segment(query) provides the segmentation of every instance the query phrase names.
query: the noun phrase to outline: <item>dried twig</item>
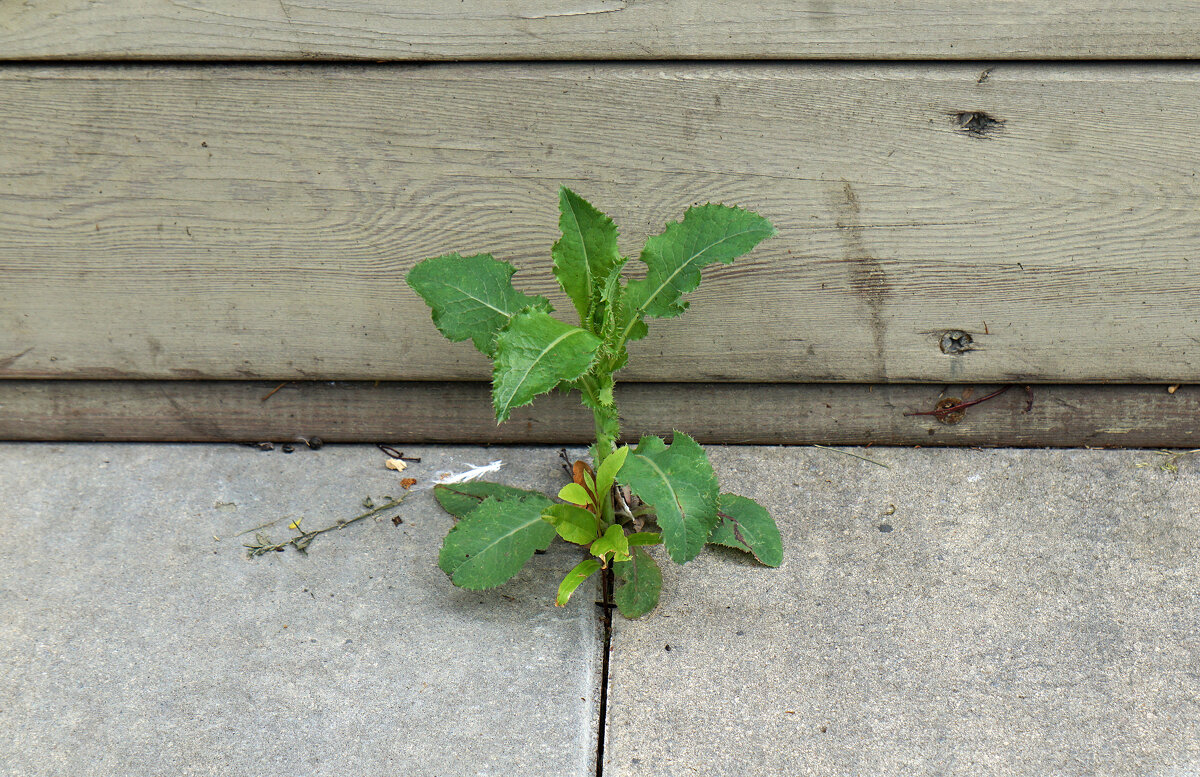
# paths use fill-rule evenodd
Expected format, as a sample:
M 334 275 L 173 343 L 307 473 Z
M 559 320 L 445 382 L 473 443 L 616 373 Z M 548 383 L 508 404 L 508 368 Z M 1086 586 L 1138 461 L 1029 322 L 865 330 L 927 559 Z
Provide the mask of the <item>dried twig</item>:
M 931 415 L 940 418 L 953 413 L 958 412 L 991 399 L 1007 391 L 1012 386 L 1005 386 L 1000 389 L 977 399 L 969 401 L 961 402 L 957 404 L 929 411 L 921 411 L 904 413 L 905 416 L 920 416 Z
M 260 401 L 264 402 L 271 398 L 273 395 L 279 391 L 291 381 L 284 381 L 277 386 L 268 393 L 262 397 L 261 397 Z
M 339 520 L 334 524 L 324 528 L 300 533 L 295 537 L 280 543 L 274 543 L 268 538 L 261 534 L 255 534 L 255 545 L 244 545 L 248 550 L 248 556 L 252 558 L 271 552 L 280 552 L 290 545 L 302 553 L 306 552 L 308 546 L 314 538 L 321 534 L 337 529 L 341 529 L 356 522 L 396 507 L 403 503 L 407 494 L 397 498 L 388 498 L 387 503 L 348 520 Z M 259 528 L 272 525 L 268 523 Z M 298 525 L 298 520 L 292 525 Z
M 234 538 L 242 536 L 251 532 L 256 532 L 260 530 L 271 526 L 279 522 L 283 518 L 279 518 L 260 525 L 254 528 L 248 529 L 233 535 Z
M 560 448 L 558 453 L 561 467 L 563 468 L 567 478 L 573 480 L 573 463 L 568 454 L 565 448 Z
M 848 451 L 817 444 L 813 444 L 813 447 L 815 447 L 853 457 L 889 469 L 891 467 L 885 463 Z
M 393 447 L 382 444 L 376 444 L 376 447 L 391 458 L 402 460 L 406 462 L 417 463 L 421 462 L 421 457 L 408 457 Z
M 1165 461 L 1161 461 L 1157 464 L 1154 462 L 1141 462 L 1135 465 L 1137 468 L 1144 468 L 1155 466 L 1162 471 L 1175 473 L 1178 472 L 1178 463 L 1183 457 L 1195 454 L 1200 453 L 1200 449 L 1195 449 L 1191 450 L 1181 451 L 1162 450 L 1154 452 L 1161 456 L 1166 457 Z

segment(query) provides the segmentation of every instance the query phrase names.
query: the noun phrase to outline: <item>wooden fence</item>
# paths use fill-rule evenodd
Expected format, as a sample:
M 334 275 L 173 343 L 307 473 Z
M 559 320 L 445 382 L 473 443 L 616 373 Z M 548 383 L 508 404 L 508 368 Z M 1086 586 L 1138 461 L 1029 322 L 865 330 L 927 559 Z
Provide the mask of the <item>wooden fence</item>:
M 685 318 L 654 322 L 625 373 L 627 429 L 701 428 L 707 441 L 1195 445 L 1197 399 L 1184 384 L 1200 382 L 1200 151 L 1193 138 L 1200 102 L 1200 5 L 1093 1 L 989 4 L 863 0 L 697 2 L 693 0 L 427 1 L 344 0 L 304 5 L 286 0 L 58 0 L 0 6 L 0 414 L 0 437 L 11 439 L 252 439 L 565 441 L 579 436 L 578 418 L 557 398 L 541 402 L 519 422 L 496 428 L 474 403 L 488 367 L 468 344 L 446 346 L 402 277 L 418 259 L 439 253 L 488 251 L 519 266 L 516 284 L 570 309 L 546 271 L 556 231 L 556 187 L 565 182 L 616 218 L 626 253 L 695 201 L 738 203 L 768 216 L 781 231 L 746 260 L 712 270 Z M 985 383 L 1018 387 L 951 424 L 918 415 L 946 396 L 983 395 Z M 295 381 L 265 403 L 260 396 L 282 381 Z

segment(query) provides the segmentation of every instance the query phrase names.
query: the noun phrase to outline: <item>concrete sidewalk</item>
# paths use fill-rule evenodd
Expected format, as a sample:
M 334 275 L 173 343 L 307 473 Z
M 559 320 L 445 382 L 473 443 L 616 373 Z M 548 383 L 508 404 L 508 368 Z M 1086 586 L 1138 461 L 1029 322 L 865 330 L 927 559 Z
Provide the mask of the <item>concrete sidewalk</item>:
M 438 472 L 503 459 L 499 482 L 556 491 L 562 477 L 553 448 L 412 447 L 404 452 L 423 459 L 402 474 L 383 469 L 383 454 L 370 446 L 334 446 L 285 454 L 237 446 L 0 444 L 0 733 L 0 775 L 596 775 L 604 642 L 594 591 L 579 591 L 565 610 L 552 607 L 556 585 L 578 556 L 560 545 L 534 560 L 512 584 L 484 594 L 455 590 L 435 564 L 449 521 L 422 487 Z M 757 498 L 774 512 L 784 537 L 785 563 L 778 571 L 758 566 L 733 551 L 707 551 L 684 568 L 665 561 L 661 608 L 638 622 L 614 616 L 602 766 L 605 775 L 775 774 L 856 775 L 1200 775 L 1200 457 L 1181 457 L 1176 473 L 1157 468 L 1169 459 L 1148 451 L 709 448 L 724 488 Z M 278 542 L 297 517 L 308 530 L 363 513 L 362 501 L 400 494 L 405 475 L 420 481 L 403 506 L 314 539 L 307 556 L 289 550 L 247 559 L 254 526 Z
M 290 549 L 248 560 L 239 532 L 276 520 L 261 532 L 278 542 L 294 534 L 286 526 L 299 517 L 307 530 L 363 513 L 363 499 L 402 494 L 401 474 L 383 468 L 385 456 L 373 446 L 332 446 L 286 454 L 237 446 L 2 444 L 0 450 L 0 661 L 0 774 L 8 776 L 277 775 L 594 775 L 602 640 L 594 594 L 582 590 L 565 610 L 552 606 L 558 579 L 577 560 L 562 547 L 534 559 L 509 586 L 482 594 L 455 589 L 436 565 L 439 544 L 452 522 L 426 491 L 417 491 L 399 508 L 316 538 L 304 556 Z M 406 448 L 415 478 L 502 457 L 504 481 L 527 488 L 556 488 L 561 475 L 551 451 Z
M 685 567 L 664 564 L 664 595 L 659 610 L 637 623 L 613 622 L 605 775 L 759 774 L 764 775 L 923 775 L 1134 776 L 1200 775 L 1200 461 L 1180 460 L 1178 474 L 1153 468 L 1169 460 L 1151 452 L 924 449 L 855 449 L 889 468 L 820 449 L 724 449 L 710 451 L 724 485 L 759 500 L 775 514 L 783 534 L 786 561 L 778 571 L 757 568 L 731 552 L 708 553 Z

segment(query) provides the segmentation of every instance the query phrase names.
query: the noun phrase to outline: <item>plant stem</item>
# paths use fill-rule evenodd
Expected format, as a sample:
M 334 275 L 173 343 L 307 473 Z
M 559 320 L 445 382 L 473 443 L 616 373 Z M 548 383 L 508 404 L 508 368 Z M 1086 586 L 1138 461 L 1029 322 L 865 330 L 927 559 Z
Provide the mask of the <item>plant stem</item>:
M 599 398 L 599 390 L 596 380 L 589 375 L 581 383 L 581 387 L 588 400 L 587 405 L 592 409 L 596 436 L 596 441 L 592 448 L 594 471 L 598 472 L 605 459 L 613 453 L 615 443 L 620 436 L 619 415 L 615 402 L 605 407 Z M 615 510 L 611 493 L 604 495 L 595 495 L 601 501 L 599 518 L 602 525 L 601 531 L 614 523 L 615 517 Z
M 607 456 L 611 455 L 614 445 L 620 434 L 619 415 L 615 402 L 606 407 L 599 400 L 599 388 L 595 379 L 589 375 L 580 382 L 581 389 L 588 399 L 587 405 L 593 413 L 596 442 L 592 449 L 594 461 L 593 466 L 597 470 Z
M 401 505 L 408 498 L 406 494 L 397 499 L 393 498 L 383 505 L 350 519 L 339 520 L 334 524 L 324 528 L 310 531 L 305 531 L 290 539 L 279 543 L 274 543 L 259 541 L 254 545 L 246 545 L 250 558 L 260 556 L 273 551 L 281 551 L 290 544 L 301 552 L 305 552 L 307 547 L 317 535 L 337 529 L 339 530 L 356 522 Z
M 615 405 L 610 409 L 593 409 L 596 437 L 596 443 L 594 452 L 595 464 L 597 470 L 607 456 L 612 454 L 616 440 L 619 435 L 619 422 Z

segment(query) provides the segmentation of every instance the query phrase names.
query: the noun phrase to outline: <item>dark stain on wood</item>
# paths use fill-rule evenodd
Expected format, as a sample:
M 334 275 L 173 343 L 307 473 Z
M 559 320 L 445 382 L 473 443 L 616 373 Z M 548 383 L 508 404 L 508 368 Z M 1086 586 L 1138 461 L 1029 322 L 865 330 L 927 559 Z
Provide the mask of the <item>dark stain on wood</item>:
M 34 350 L 35 346 L 32 346 L 14 355 L 2 358 L 0 358 L 0 369 L 4 369 L 12 365 L 18 360 L 29 353 Z
M 173 396 L 174 386 L 169 386 L 158 382 L 158 387 L 162 398 L 169 404 L 176 418 L 190 434 L 195 434 L 197 439 L 219 439 L 226 436 L 217 417 L 203 412 L 190 412 Z
M 842 200 L 839 204 L 839 214 L 837 226 L 844 239 L 844 259 L 849 267 L 849 278 L 851 290 L 867 309 L 874 347 L 878 375 L 883 380 L 887 380 L 886 355 L 886 323 L 884 313 L 885 304 L 891 293 L 891 288 L 881 261 L 870 252 L 864 240 L 864 230 L 861 219 L 861 206 L 856 193 L 849 181 L 843 181 Z

